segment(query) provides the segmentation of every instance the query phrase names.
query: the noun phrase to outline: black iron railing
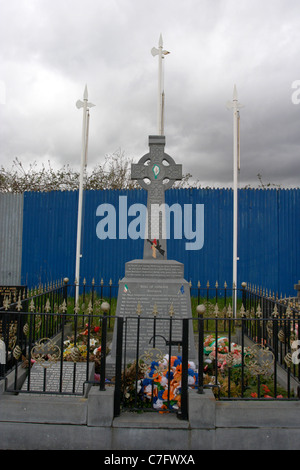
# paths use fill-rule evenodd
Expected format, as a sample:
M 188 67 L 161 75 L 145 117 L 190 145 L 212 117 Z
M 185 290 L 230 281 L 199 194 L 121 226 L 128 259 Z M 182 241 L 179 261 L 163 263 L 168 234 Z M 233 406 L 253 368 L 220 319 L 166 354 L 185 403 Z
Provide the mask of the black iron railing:
M 242 289 L 238 289 L 238 308 L 234 315 L 232 309 L 232 291 L 226 287 L 197 287 L 196 295 L 191 286 L 193 318 L 179 319 L 175 312 L 167 318 L 162 318 L 158 315 L 149 319 L 139 315 L 116 319 L 114 301 L 117 286 L 91 283 L 82 285 L 79 305 L 74 305 L 73 288 L 66 280 L 58 285 L 30 293 L 28 297 L 15 299 L 11 302 L 6 301 L 0 311 L 0 377 L 5 383 L 5 391 L 17 393 L 72 394 L 80 395 L 85 394 L 90 386 L 97 386 L 103 392 L 109 383 L 115 386 L 115 399 L 114 412 L 116 416 L 125 409 L 150 411 L 173 412 L 183 419 L 188 419 L 188 390 L 190 386 L 200 394 L 211 388 L 217 400 L 261 400 L 265 399 L 298 400 L 300 379 L 299 362 L 299 311 L 296 299 L 280 299 L 244 285 Z M 195 343 L 196 357 L 190 357 L 192 339 Z M 41 380 L 37 383 L 35 373 L 38 368 Z M 113 332 L 116 350 L 112 352 Z
M 115 414 L 119 415 L 122 409 L 134 411 L 141 410 L 146 411 L 175 412 L 180 419 L 188 419 L 188 394 L 189 344 L 189 327 L 190 319 L 176 320 L 172 318 L 143 318 L 139 317 L 118 318 L 117 325 L 116 378 Z M 136 338 L 134 346 L 129 352 L 127 344 L 129 336 L 132 345 L 132 332 L 135 323 Z M 147 340 L 145 343 L 145 335 L 141 333 L 146 328 L 148 332 Z M 178 337 L 178 326 L 182 329 Z M 172 336 L 175 330 L 177 340 Z M 176 322 L 181 324 L 175 326 Z
M 104 313 L 100 315 L 90 314 L 80 315 L 63 312 L 52 313 L 16 312 L 6 312 L 1 315 L 1 332 L 5 355 L 2 355 L 1 376 L 6 382 L 6 392 L 84 395 L 88 386 L 99 385 L 101 391 L 105 389 L 105 365 L 107 350 L 107 326 L 109 317 Z

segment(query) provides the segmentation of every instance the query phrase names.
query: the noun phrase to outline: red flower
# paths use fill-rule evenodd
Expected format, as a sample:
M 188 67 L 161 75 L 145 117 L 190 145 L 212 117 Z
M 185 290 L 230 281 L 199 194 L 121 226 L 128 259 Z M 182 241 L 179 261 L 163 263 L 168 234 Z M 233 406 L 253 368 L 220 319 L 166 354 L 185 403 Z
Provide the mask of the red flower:
M 95 326 L 94 328 L 94 332 L 96 332 L 96 333 L 100 331 L 100 326 Z
M 257 393 L 253 392 L 252 394 L 251 392 L 251 397 L 256 398 L 257 398 Z

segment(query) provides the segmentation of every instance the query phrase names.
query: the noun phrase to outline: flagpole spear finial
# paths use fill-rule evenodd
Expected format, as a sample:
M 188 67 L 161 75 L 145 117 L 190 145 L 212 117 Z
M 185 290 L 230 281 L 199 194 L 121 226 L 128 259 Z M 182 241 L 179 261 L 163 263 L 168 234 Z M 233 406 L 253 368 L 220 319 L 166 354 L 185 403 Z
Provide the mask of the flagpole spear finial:
M 85 86 L 84 95 L 83 96 L 85 100 L 88 100 L 88 94 L 87 83 Z
M 162 34 L 160 34 L 159 41 L 159 47 L 163 47 L 163 41 Z
M 159 59 L 158 76 L 158 135 L 163 135 L 164 125 L 164 111 L 163 107 L 164 103 L 163 96 L 164 96 L 163 83 L 162 62 L 163 56 L 169 54 L 170 52 L 163 49 L 163 43 L 162 34 L 160 34 L 158 48 L 153 47 L 151 50 L 151 54 L 155 57 L 157 54 Z
M 236 101 L 238 100 L 238 98 L 236 84 L 234 84 L 233 95 L 233 100 Z

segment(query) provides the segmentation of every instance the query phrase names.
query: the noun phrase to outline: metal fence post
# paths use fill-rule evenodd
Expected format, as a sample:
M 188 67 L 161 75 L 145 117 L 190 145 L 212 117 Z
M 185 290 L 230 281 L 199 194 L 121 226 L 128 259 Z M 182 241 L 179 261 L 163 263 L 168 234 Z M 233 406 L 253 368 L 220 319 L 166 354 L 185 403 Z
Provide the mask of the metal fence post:
M 120 416 L 121 398 L 121 381 L 122 361 L 123 339 L 123 329 L 124 321 L 123 317 L 119 317 L 116 319 L 117 323 L 117 330 L 116 353 L 115 377 L 115 383 L 114 406 L 114 417 Z
M 246 294 L 246 286 L 247 286 L 246 282 L 242 282 L 242 304 L 246 312 L 247 309 Z
M 69 280 L 66 276 L 63 281 L 64 281 L 63 292 L 63 300 L 65 300 L 67 306 L 68 292 L 68 284 Z
M 244 382 L 244 370 L 245 364 L 244 359 L 244 355 L 242 352 L 241 359 L 241 393 L 242 399 L 244 396 L 244 387 L 245 389 Z M 241 341 L 241 350 L 243 353 L 245 346 L 244 342 L 245 328 L 245 321 L 246 319 L 245 314 L 242 314 L 241 321 L 241 336 L 242 334 Z
M 66 314 L 67 313 L 68 297 L 68 284 L 69 280 L 66 276 L 63 281 L 64 282 L 63 289 L 63 300 L 65 304 L 65 307 L 66 309 L 64 313 Z M 62 318 L 63 323 L 65 323 L 66 319 L 64 314 Z M 79 285 L 78 288 L 79 290 Z
M 203 394 L 204 385 L 203 378 L 203 374 L 204 370 L 203 366 L 204 358 L 204 323 L 203 314 L 199 312 L 198 317 L 198 334 L 199 332 L 198 339 L 198 392 L 199 394 Z
M 0 380 L 5 377 L 6 355 L 6 347 L 4 341 L 3 342 L 0 338 Z
M 106 364 L 106 358 L 107 336 L 107 314 L 110 308 L 110 306 L 107 302 L 103 302 L 101 305 L 101 309 L 103 312 L 102 328 L 101 347 L 101 353 L 100 374 L 100 389 L 101 391 L 105 391 L 105 386 Z
M 274 309 L 272 316 L 273 316 L 273 344 L 274 364 L 274 375 L 273 373 L 274 381 L 274 395 L 276 398 L 277 392 L 277 373 L 278 353 L 278 316 L 277 309 Z
M 183 319 L 182 338 L 182 367 L 181 390 L 181 412 L 179 416 L 182 420 L 188 420 L 188 356 L 189 334 L 189 319 Z

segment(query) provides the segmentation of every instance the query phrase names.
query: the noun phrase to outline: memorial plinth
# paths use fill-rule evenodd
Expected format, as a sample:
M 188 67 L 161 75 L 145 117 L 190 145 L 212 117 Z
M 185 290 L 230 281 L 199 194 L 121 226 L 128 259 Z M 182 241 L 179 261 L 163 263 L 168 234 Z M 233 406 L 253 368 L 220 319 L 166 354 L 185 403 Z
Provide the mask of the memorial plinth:
M 120 281 L 116 314 L 117 317 L 121 316 L 127 318 L 126 347 L 126 358 L 130 361 L 136 359 L 137 349 L 137 338 L 138 314 L 140 317 L 139 350 L 141 354 L 153 346 L 167 354 L 169 350 L 169 341 L 173 343 L 172 354 L 181 354 L 182 328 L 182 318 L 192 318 L 190 294 L 190 286 L 183 276 L 184 264 L 172 260 L 158 261 L 132 260 L 125 265 L 125 277 Z M 196 356 L 194 341 L 192 320 L 190 320 L 189 341 L 189 358 L 194 361 Z M 114 331 L 112 347 L 112 355 L 115 356 L 116 344 L 116 331 Z M 156 334 L 154 339 L 154 316 L 156 314 Z M 170 337 L 170 315 L 172 319 L 171 340 Z M 136 312 L 139 307 L 140 311 Z

